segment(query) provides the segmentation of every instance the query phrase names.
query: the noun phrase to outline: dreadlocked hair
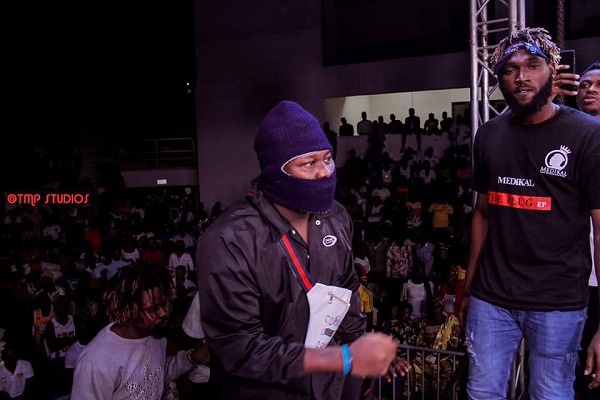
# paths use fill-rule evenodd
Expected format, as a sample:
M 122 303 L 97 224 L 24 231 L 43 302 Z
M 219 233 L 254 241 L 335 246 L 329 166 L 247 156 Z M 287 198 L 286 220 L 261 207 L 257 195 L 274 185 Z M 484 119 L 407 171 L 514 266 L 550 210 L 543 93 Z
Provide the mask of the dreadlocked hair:
M 507 48 L 515 44 L 522 43 L 533 43 L 549 56 L 549 62 L 558 65 L 560 61 L 560 49 L 552 40 L 552 38 L 547 30 L 543 28 L 527 28 L 527 27 L 515 31 L 510 35 L 501 40 L 496 46 L 493 53 L 490 57 L 490 61 L 492 65 L 496 65 Z
M 116 279 L 110 283 L 103 295 L 106 311 L 110 321 L 113 322 L 125 323 L 134 319 L 138 316 L 142 308 L 142 296 L 144 292 L 157 288 L 163 293 L 169 302 L 171 297 L 172 278 L 168 269 L 164 266 L 152 265 L 145 265 L 137 263 L 127 266 L 121 268 Z

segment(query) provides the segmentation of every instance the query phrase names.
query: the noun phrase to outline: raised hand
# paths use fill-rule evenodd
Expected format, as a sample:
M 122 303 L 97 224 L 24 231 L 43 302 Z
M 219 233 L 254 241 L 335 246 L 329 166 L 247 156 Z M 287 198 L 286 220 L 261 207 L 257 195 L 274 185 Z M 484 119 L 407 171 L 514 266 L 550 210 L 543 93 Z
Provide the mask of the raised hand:
M 553 81 L 552 96 L 553 98 L 557 95 L 577 96 L 577 91 L 571 91 L 560 87 L 563 85 L 567 85 L 577 87 L 579 84 L 580 75 L 572 73 L 560 72 L 569 68 L 569 65 L 559 65 L 555 68 L 557 73 L 554 77 Z

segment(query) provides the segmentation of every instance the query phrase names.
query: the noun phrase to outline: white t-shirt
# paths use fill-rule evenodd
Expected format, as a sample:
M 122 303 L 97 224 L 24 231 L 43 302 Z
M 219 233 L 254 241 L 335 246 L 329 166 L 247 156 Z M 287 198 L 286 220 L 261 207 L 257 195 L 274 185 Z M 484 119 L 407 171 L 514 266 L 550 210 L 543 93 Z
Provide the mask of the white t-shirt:
M 128 400 L 133 399 L 160 400 L 165 380 L 173 380 L 193 367 L 187 360 L 185 351 L 179 351 L 176 356 L 166 357 L 167 338 L 156 339 L 151 336 L 140 339 L 126 339 L 119 336 L 109 329 L 115 324 L 111 323 L 100 331 L 96 337 L 88 344 L 79 357 L 75 368 L 71 398 L 81 400 Z
M 424 283 L 416 284 L 412 280 L 408 280 L 404 285 L 404 292 L 403 296 L 413 307 L 413 312 L 410 318 L 414 321 L 420 320 L 426 316 L 426 296 L 425 285 Z
M 52 225 L 50 225 L 43 228 L 42 232 L 42 236 L 49 236 L 55 241 L 59 239 L 62 231 L 61 230 L 60 226 L 56 224 Z
M 184 252 L 180 258 L 176 253 L 172 253 L 169 258 L 168 266 L 173 269 L 180 265 L 186 266 L 187 272 L 195 270 L 193 261 L 189 253 Z
M 384 202 L 390 197 L 390 190 L 385 187 L 381 187 L 383 188 L 377 188 L 372 191 L 372 195 L 373 197 L 376 196 L 380 197 L 381 201 Z
M 356 264 L 360 265 L 364 272 L 367 273 L 369 272 L 371 268 L 369 260 L 365 255 L 364 259 L 357 256 L 354 258 L 354 262 L 355 266 Z
M 69 315 L 67 321 L 65 325 L 60 324 L 56 318 L 56 317 L 51 320 L 54 328 L 54 333 L 56 338 L 63 338 L 74 337 L 76 334 L 76 330 L 74 320 L 72 315 Z M 48 353 L 51 359 L 59 358 L 66 356 L 67 347 L 51 352 L 48 348 Z
M 195 246 L 195 242 L 194 238 L 190 235 L 186 233 L 182 236 L 178 234 L 172 237 L 171 241 L 174 242 L 178 242 L 176 241 L 181 240 L 183 241 L 186 248 L 193 247 Z
M 4 362 L 0 362 L 0 392 L 5 391 L 12 398 L 16 397 L 22 394 L 25 388 L 27 379 L 33 377 L 34 373 L 30 362 L 25 360 L 17 360 L 15 371 L 12 373 L 5 367 Z
M 455 312 L 455 302 L 456 300 L 455 295 L 447 294 L 444 297 L 444 311 L 448 313 L 454 314 Z
M 197 287 L 195 283 L 189 279 L 186 279 L 183 281 L 183 285 L 187 292 L 190 288 L 194 288 L 195 290 L 188 293 L 187 294 L 188 298 L 194 296 L 197 292 Z M 177 283 L 174 277 L 173 278 L 172 298 L 176 298 L 177 294 Z
M 432 182 L 432 181 L 436 179 L 436 173 L 435 171 L 430 169 L 429 173 L 428 173 L 424 170 L 420 171 L 419 173 L 419 177 L 423 182 L 424 184 L 428 184 Z
M 139 251 L 136 247 L 132 252 L 128 252 L 123 249 L 122 249 L 121 253 L 123 261 L 124 260 L 128 260 L 132 262 L 136 262 L 140 259 L 140 255 Z

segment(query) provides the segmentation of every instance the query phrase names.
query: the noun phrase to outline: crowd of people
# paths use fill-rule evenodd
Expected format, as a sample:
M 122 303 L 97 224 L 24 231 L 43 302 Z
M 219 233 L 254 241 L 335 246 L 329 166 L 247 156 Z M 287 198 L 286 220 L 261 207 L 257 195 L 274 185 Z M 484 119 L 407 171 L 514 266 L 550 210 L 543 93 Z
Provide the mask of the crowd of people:
M 363 158 L 353 152 L 343 165 L 335 166 L 335 140 L 329 131 L 297 103 L 284 100 L 270 111 L 260 125 L 254 145 L 261 172 L 247 196 L 223 209 L 218 201 L 209 213 L 191 190 L 167 189 L 133 197 L 118 179 L 101 182 L 85 204 L 16 204 L 4 198 L 2 239 L 9 249 L 1 277 L 0 339 L 2 343 L 0 396 L 24 399 L 81 399 L 302 398 L 329 399 L 369 397 L 372 379 L 388 376 L 390 364 L 414 383 L 411 394 L 432 398 L 448 389 L 456 365 L 437 353 L 409 359 L 398 344 L 462 352 L 469 361 L 468 395 L 474 398 L 505 398 L 509 372 L 518 342 L 525 336 L 530 350 L 530 395 L 544 397 L 548 389 L 554 398 L 572 398 L 577 356 L 585 318 L 589 267 L 588 232 L 598 261 L 598 191 L 600 123 L 584 114 L 598 117 L 599 88 L 597 63 L 580 76 L 558 74 L 556 49 L 543 30 L 525 28 L 499 44 L 495 56 L 496 71 L 510 111 L 483 126 L 475 143 L 456 140 L 469 135 L 461 121 L 449 121 L 446 115 L 439 126 L 432 114 L 421 128 L 412 109 L 405 123 L 361 125 L 358 134 L 369 134 L 369 148 Z M 553 319 L 555 309 L 571 319 L 563 321 L 559 354 L 574 354 L 551 371 L 535 367 L 548 359 L 541 336 L 558 334 L 548 326 L 532 334 L 528 324 L 540 315 Z M 560 129 L 556 141 L 521 142 L 533 128 L 567 121 L 575 135 L 568 139 Z M 578 85 L 578 105 L 582 113 L 551 102 L 562 79 Z M 536 181 L 522 165 L 504 166 L 514 156 L 526 165 L 528 150 L 542 152 L 544 183 Z M 417 134 L 417 150 L 404 144 L 397 158 L 386 152 L 385 136 L 394 133 Z M 586 374 L 597 373 L 590 387 L 600 384 L 598 358 L 600 338 L 592 328 Z M 509 341 L 491 330 L 486 317 L 513 314 L 505 324 L 514 332 Z M 421 134 L 441 136 L 447 144 L 441 153 L 430 147 L 422 148 Z M 569 174 L 575 183 L 567 188 L 552 182 Z M 532 271 L 525 280 L 517 277 L 537 264 L 548 269 Z M 522 146 L 507 156 L 506 144 Z M 72 190 L 74 173 L 65 167 Z M 506 185 L 530 192 L 515 193 Z M 542 197 L 534 187 L 550 191 Z M 540 384 L 552 375 L 553 384 Z M 54 184 L 43 189 L 62 190 Z
M 408 146 L 412 150 L 420 152 L 431 147 L 438 158 L 442 156 L 443 151 L 449 146 L 470 145 L 471 140 L 470 127 L 470 110 L 468 106 L 462 113 L 458 113 L 454 116 L 449 116 L 446 111 L 442 112 L 442 119 L 438 120 L 433 112 L 428 114 L 428 118 L 421 123 L 421 118 L 416 115 L 416 110 L 411 107 L 408 111 L 408 115 L 402 123 L 393 113 L 389 115 L 389 121 L 386 122 L 384 116 L 380 115 L 374 120 L 370 120 L 366 111 L 361 112 L 361 118 L 357 125 L 356 133 L 353 125 L 349 123 L 345 117 L 340 118 L 342 123 L 339 127 L 339 133 L 333 130 L 329 121 L 323 122 L 323 129 L 333 148 L 333 157 L 337 159 L 338 147 L 338 137 L 366 137 L 369 151 L 376 151 L 384 147 L 388 138 L 395 136 L 401 138 L 398 143 L 400 152 L 405 152 Z M 414 137 L 414 149 L 407 139 Z
M 457 313 L 460 305 L 469 245 L 469 231 L 472 212 L 471 169 L 471 140 L 463 141 L 461 136 L 470 136 L 470 132 L 464 128 L 461 120 L 457 126 L 447 115 L 442 128 L 434 124 L 417 125 L 424 135 L 435 135 L 439 144 L 421 150 L 406 146 L 395 159 L 386 151 L 385 134 L 370 137 L 368 149 L 364 157 L 358 157 L 353 148 L 344 164 L 338 167 L 336 199 L 345 206 L 353 222 L 353 245 L 356 271 L 361 279 L 362 310 L 368 315 L 367 330 L 384 332 L 396 338 L 400 344 L 439 350 L 465 351 L 463 330 L 458 322 Z M 412 360 L 412 395 L 429 398 L 445 391 L 453 371 L 449 359 L 441 360 L 442 372 L 438 380 L 436 362 L 424 362 L 418 357 Z M 381 120 L 372 131 L 388 126 Z M 425 388 L 421 384 L 421 373 L 425 374 Z M 363 112 L 363 121 L 368 120 Z
M 113 288 L 121 270 L 133 269 L 137 264 L 162 265 L 172 271 L 172 328 L 173 350 L 181 343 L 179 328 L 196 292 L 196 244 L 204 232 L 222 212 L 219 202 L 208 213 L 200 202 L 197 207 L 190 190 L 180 189 L 149 192 L 145 197 L 129 194 L 118 181 L 101 183 L 87 204 L 76 205 L 26 204 L 5 206 L 4 222 L 5 241 L 12 250 L 3 276 L 5 301 L 2 325 L 5 330 L 3 340 L 13 346 L 22 361 L 31 363 L 37 385 L 30 387 L 31 398 L 56 398 L 71 391 L 75 362 L 71 353 L 79 354 L 100 331 L 111 322 L 104 297 L 107 288 Z M 373 292 L 374 306 L 379 312 L 369 330 L 386 332 L 400 338 L 393 315 L 403 300 L 416 310 L 411 318 L 414 335 L 401 343 L 429 346 L 418 326 L 425 328 L 426 315 L 434 317 L 434 297 L 426 297 L 425 293 L 454 296 L 454 286 L 446 284 L 453 270 L 464 264 L 467 235 L 470 194 L 467 172 L 462 179 L 456 178 L 459 166 L 468 169 L 469 146 L 450 147 L 442 158 L 436 159 L 430 151 L 419 153 L 408 148 L 399 163 L 388 157 L 382 148 L 368 158 L 353 157 L 339 168 L 335 196 L 350 213 L 355 228 L 351 242 L 369 290 Z M 178 380 L 180 399 L 197 390 L 187 377 Z M 440 180 L 420 173 L 425 170 L 438 173 Z M 423 290 L 425 281 L 431 282 L 431 291 Z M 452 301 L 447 301 L 447 309 L 456 307 Z M 403 292 L 402 284 L 410 285 Z
M 53 399 L 70 393 L 77 356 L 104 326 L 114 321 L 107 312 L 106 293 L 114 291 L 117 280 L 121 273 L 141 265 L 159 265 L 169 272 L 170 281 L 169 298 L 171 306 L 169 337 L 170 351 L 175 351 L 188 335 L 181 334 L 181 324 L 197 292 L 194 255 L 196 241 L 201 233 L 221 212 L 218 204 L 209 212 L 192 200 L 192 193 L 184 188 L 150 192 L 144 197 L 117 196 L 110 182 L 105 182 L 90 198 L 89 204 L 75 205 L 37 204 L 6 205 L 3 223 L 3 240 L 9 250 L 2 273 L 3 310 L 1 314 L 2 342 L 10 345 L 13 353 L 31 364 L 36 384 L 29 387 L 31 399 Z M 182 394 L 192 392 L 193 382 L 188 384 Z

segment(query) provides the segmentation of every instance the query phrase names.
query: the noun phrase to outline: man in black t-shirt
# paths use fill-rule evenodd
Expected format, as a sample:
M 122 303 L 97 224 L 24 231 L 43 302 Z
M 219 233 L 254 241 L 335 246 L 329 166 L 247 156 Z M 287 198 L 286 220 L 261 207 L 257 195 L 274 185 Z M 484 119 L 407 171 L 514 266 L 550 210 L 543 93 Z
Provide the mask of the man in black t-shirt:
M 529 354 L 529 394 L 531 398 L 572 399 L 577 354 L 588 301 L 587 288 L 591 267 L 589 232 L 591 214 L 596 245 L 600 237 L 600 122 L 582 112 L 552 103 L 552 87 L 560 50 L 542 28 L 523 28 L 498 43 L 491 58 L 500 88 L 511 111 L 482 124 L 475 137 L 474 150 L 473 188 L 479 194 L 472 219 L 471 248 L 464 295 L 459 316 L 466 327 L 470 361 L 467 390 L 471 399 L 506 399 L 512 364 L 520 339 L 526 338 Z M 590 346 L 587 373 L 597 374 L 590 387 L 600 386 L 600 334 L 596 334 Z M 600 251 L 597 247 L 593 256 L 598 260 Z

